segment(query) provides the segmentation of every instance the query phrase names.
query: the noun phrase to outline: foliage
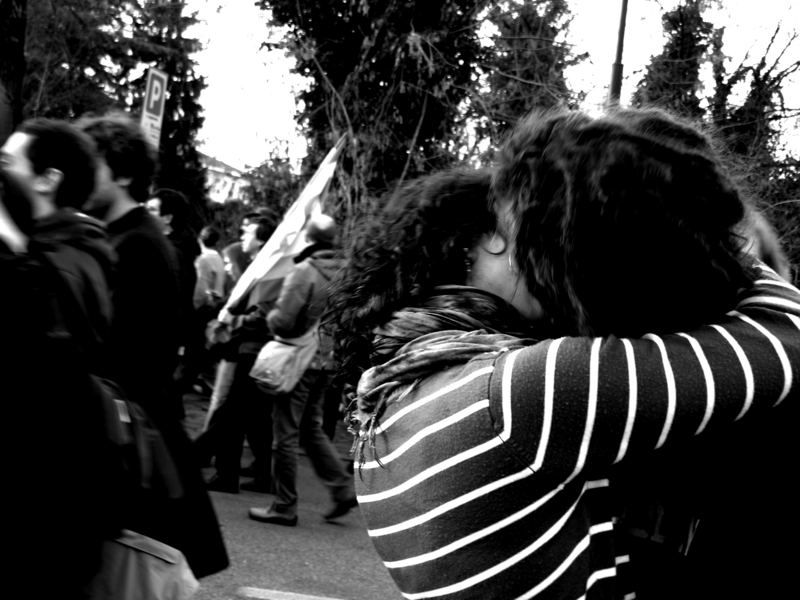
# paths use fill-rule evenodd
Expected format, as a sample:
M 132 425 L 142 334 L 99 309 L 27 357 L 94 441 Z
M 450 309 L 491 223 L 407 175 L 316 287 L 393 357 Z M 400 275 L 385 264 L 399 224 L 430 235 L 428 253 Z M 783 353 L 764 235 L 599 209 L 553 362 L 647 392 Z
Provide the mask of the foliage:
M 784 47 L 775 54 L 774 47 L 781 26 L 776 28 L 761 58 L 752 62 L 749 55 L 729 74 L 726 69 L 727 56 L 724 51 L 724 30 L 715 28 L 702 17 L 707 3 L 696 0 L 685 0 L 681 5 L 665 14 L 663 20 L 667 39 L 662 53 L 653 58 L 633 98 L 633 105 L 658 105 L 695 120 L 712 131 L 730 168 L 739 185 L 775 226 L 792 263 L 800 266 L 800 162 L 797 157 L 781 156 L 779 123 L 789 118 L 797 118 L 800 111 L 785 107 L 781 90 L 788 78 L 800 70 L 800 60 L 784 61 L 796 41 L 798 35 L 792 35 Z M 713 93 L 704 104 L 698 93 L 701 88 L 700 71 L 705 62 L 710 60 L 713 79 Z
M 27 0 L 27 32 L 25 38 L 25 67 L 17 123 L 20 119 L 39 116 L 72 120 L 86 113 L 101 113 L 113 107 L 138 115 L 143 100 L 148 67 L 157 67 L 168 73 L 169 81 L 160 148 L 160 167 L 154 186 L 179 190 L 191 200 L 197 223 L 205 195 L 205 173 L 195 149 L 195 138 L 203 120 L 198 98 L 205 84 L 202 78 L 196 75 L 190 54 L 199 48 L 198 41 L 184 37 L 185 31 L 196 21 L 193 16 L 184 14 L 186 7 L 183 1 L 164 2 L 155 0 Z M 0 53 L 1 74 L 15 61 Z
M 682 116 L 694 119 L 700 118 L 704 112 L 700 105 L 698 94 L 701 85 L 699 76 L 701 64 L 714 36 L 713 25 L 703 19 L 703 12 L 707 3 L 702 0 L 686 0 L 674 9 L 665 13 L 662 17 L 662 23 L 667 40 L 661 53 L 652 58 L 643 78 L 638 85 L 632 100 L 633 106 L 657 105 Z
M 245 189 L 246 202 L 252 207 L 261 208 L 267 213 L 276 227 L 286 211 L 299 194 L 302 188 L 300 178 L 294 171 L 288 158 L 277 150 L 273 150 L 268 160 L 246 174 L 251 186 Z
M 203 208 L 206 201 L 206 174 L 196 148 L 196 136 L 203 123 L 202 108 L 199 103 L 199 96 L 206 85 L 204 79 L 194 72 L 195 62 L 190 58 L 190 54 L 200 49 L 199 41 L 185 37 L 186 30 L 197 22 L 194 15 L 184 15 L 185 2 L 157 2 L 149 1 L 134 29 L 140 50 L 140 61 L 159 68 L 168 74 L 169 79 L 159 152 L 159 170 L 156 176 L 155 186 L 179 190 L 187 197 L 192 208 L 191 225 L 198 230 L 205 218 Z M 134 112 L 140 112 L 144 95 L 135 98 L 131 105 Z
M 777 229 L 792 264 L 800 266 L 800 160 L 792 155 L 781 157 L 779 124 L 789 118 L 797 118 L 800 110 L 785 107 L 781 90 L 787 78 L 800 71 L 800 60 L 796 60 L 783 67 L 778 66 L 797 40 L 797 35 L 792 35 L 783 48 L 772 58 L 774 44 L 781 29 L 777 26 L 761 58 L 753 64 L 747 64 L 748 57 L 728 76 L 723 64 L 714 63 L 715 91 L 710 103 L 710 118 L 717 136 L 726 150 L 734 172 L 738 174 L 739 183 L 748 193 L 753 203 L 760 207 Z M 744 100 L 738 105 L 731 101 L 733 88 L 738 85 L 747 86 Z M 718 44 L 722 46 L 721 35 Z
M 449 164 L 456 158 L 449 142 L 458 135 L 461 103 L 470 95 L 476 63 L 483 55 L 475 27 L 477 13 L 487 4 L 487 0 L 430 0 L 423 2 L 400 0 L 380 0 L 367 3 L 360 0 L 316 0 L 298 3 L 293 0 L 258 0 L 259 7 L 271 10 L 273 24 L 288 28 L 284 46 L 297 60 L 297 72 L 313 79 L 315 83 L 299 97 L 302 103 L 301 122 L 308 133 L 310 150 L 305 168 L 311 170 L 343 132 L 349 134 L 349 142 L 339 168 L 336 191 L 345 214 L 352 213 L 363 198 L 394 186 L 397 181 Z
M 258 0 L 256 5 L 271 12 L 272 24 L 288 32 L 281 46 L 296 59 L 296 72 L 314 81 L 300 96 L 299 122 L 309 137 L 309 153 L 304 166 L 306 178 L 342 132 L 348 134 L 349 142 L 342 157 L 331 197 L 336 199 L 338 215 L 348 228 L 349 219 L 368 206 L 378 195 L 406 179 L 470 158 L 486 159 L 479 152 L 497 142 L 506 127 L 533 106 L 574 105 L 580 98 L 565 85 L 564 69 L 584 57 L 574 57 L 561 39 L 570 21 L 566 0 L 539 0 L 535 2 L 472 0 L 380 0 L 368 3 L 361 0 L 311 0 L 299 4 L 293 0 Z M 497 31 L 488 44 L 482 43 L 481 27 L 488 23 Z
M 510 0 L 494 4 L 485 17 L 496 29 L 496 34 L 492 36 L 490 49 L 481 68 L 486 77 L 486 89 L 479 92 L 478 101 L 473 103 L 473 111 L 479 123 L 478 137 L 487 137 L 496 146 L 507 130 L 522 116 L 534 108 L 550 108 L 558 106 L 577 108 L 584 95 L 571 92 L 565 77 L 565 69 L 586 59 L 586 54 L 575 56 L 564 40 L 571 18 L 566 0 L 547 0 L 535 2 L 520 0 Z

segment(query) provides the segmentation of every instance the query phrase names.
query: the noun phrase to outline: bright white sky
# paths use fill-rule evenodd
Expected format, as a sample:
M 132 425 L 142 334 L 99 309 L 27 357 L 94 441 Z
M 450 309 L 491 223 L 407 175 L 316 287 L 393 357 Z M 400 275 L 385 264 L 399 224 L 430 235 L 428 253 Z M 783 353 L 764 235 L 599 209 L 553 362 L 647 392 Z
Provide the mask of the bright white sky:
M 279 52 L 270 52 L 258 49 L 268 32 L 264 13 L 253 5 L 252 0 L 238 0 L 224 3 L 219 0 L 186 0 L 191 10 L 198 10 L 202 24 L 192 32 L 206 47 L 196 57 L 199 73 L 205 76 L 208 86 L 200 98 L 206 120 L 199 136 L 202 151 L 235 167 L 256 166 L 268 157 L 272 148 L 289 153 L 293 162 L 301 159 L 305 149 L 294 123 L 295 101 L 293 91 L 303 86 L 302 79 L 290 73 L 291 62 Z M 569 5 L 574 16 L 568 40 L 574 44 L 576 53 L 589 52 L 589 59 L 568 73 L 572 88 L 589 92 L 584 109 L 597 110 L 605 100 L 615 56 L 622 0 L 570 0 Z M 760 58 L 776 25 L 782 22 L 782 32 L 770 55 L 774 59 L 791 33 L 800 30 L 800 0 L 726 0 L 724 9 L 709 12 L 707 18 L 717 26 L 726 26 L 724 51 L 730 56 L 729 72 L 739 65 L 748 51 L 751 58 Z M 660 52 L 664 40 L 660 17 L 663 11 L 676 5 L 676 0 L 629 0 L 623 59 L 622 104 L 628 101 L 651 56 Z M 783 91 L 788 108 L 800 108 L 800 73 L 795 74 Z M 796 153 L 800 152 L 800 119 L 795 119 L 792 130 L 784 137 Z M 800 38 L 784 61 L 796 60 L 800 51 Z

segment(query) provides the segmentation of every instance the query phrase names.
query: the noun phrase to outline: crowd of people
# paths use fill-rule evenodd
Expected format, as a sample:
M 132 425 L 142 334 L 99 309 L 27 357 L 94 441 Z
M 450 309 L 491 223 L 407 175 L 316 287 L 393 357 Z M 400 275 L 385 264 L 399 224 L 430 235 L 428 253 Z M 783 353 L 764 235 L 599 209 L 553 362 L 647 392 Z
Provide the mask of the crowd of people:
M 154 151 L 137 124 L 120 112 L 71 122 L 43 119 L 25 120 L 3 144 L 0 156 L 2 179 L 2 265 L 10 288 L 3 305 L 14 324 L 8 339 L 9 355 L 3 366 L 15 430 L 7 437 L 9 457 L 35 438 L 32 451 L 15 460 L 12 477 L 25 493 L 14 495 L 11 510 L 20 524 L 12 538 L 16 549 L 12 567 L 20 581 L 34 581 L 41 573 L 41 564 L 30 557 L 41 555 L 45 539 L 47 551 L 63 548 L 48 565 L 48 574 L 58 580 L 60 597 L 85 597 L 94 577 L 103 570 L 107 542 L 130 530 L 180 551 L 197 579 L 226 569 L 229 559 L 215 511 L 182 422 L 182 405 L 173 384 L 181 338 L 181 291 L 176 251 L 154 217 L 145 208 L 156 164 Z M 123 478 L 109 434 L 97 378 L 113 382 L 135 406 L 143 410 L 167 446 L 180 492 L 152 489 L 132 497 L 130 488 L 115 485 Z
M 798 533 L 790 474 L 800 369 L 800 293 L 788 280 L 792 270 L 767 220 L 744 198 L 708 136 L 695 126 L 657 109 L 616 109 L 597 117 L 566 110 L 532 113 L 517 124 L 489 167 L 456 166 L 401 183 L 352 224 L 344 240 L 333 217 L 313 213 L 302 232 L 306 243 L 283 280 L 258 278 L 242 293 L 233 295 L 236 284 L 270 238 L 272 223 L 258 210 L 243 216 L 239 240 L 220 249 L 220 232 L 210 225 L 188 235 L 185 197 L 173 190 L 152 190 L 156 160 L 138 125 L 121 112 L 66 121 L 36 119 L 24 122 L 0 149 L 0 267 L 13 293 L 4 295 L 1 309 L 10 317 L 4 364 L 10 422 L 21 426 L 8 438 L 9 450 L 36 425 L 34 451 L 12 465 L 12 480 L 28 490 L 13 508 L 26 528 L 14 537 L 19 573 L 32 573 L 42 538 L 66 537 L 75 549 L 52 566 L 68 597 L 80 597 L 102 566 L 103 543 L 127 529 L 180 549 L 198 579 L 227 568 L 228 556 L 209 492 L 271 494 L 275 499 L 246 513 L 254 522 L 290 527 L 298 525 L 297 460 L 301 445 L 331 497 L 327 520 L 339 519 L 358 506 L 378 554 L 404 596 L 412 598 L 754 598 L 779 596 L 790 590 L 794 553 L 778 540 Z M 116 489 L 92 376 L 115 382 L 157 425 L 177 465 L 182 494 L 134 506 Z M 319 347 L 290 391 L 272 392 L 251 375 L 266 343 L 309 338 Z M 347 420 L 356 440 L 350 470 L 334 449 L 327 409 L 348 398 Z M 183 393 L 197 387 L 209 402 L 203 431 L 192 441 L 184 428 Z M 254 461 L 242 466 L 245 441 Z M 215 470 L 206 482 L 201 468 Z

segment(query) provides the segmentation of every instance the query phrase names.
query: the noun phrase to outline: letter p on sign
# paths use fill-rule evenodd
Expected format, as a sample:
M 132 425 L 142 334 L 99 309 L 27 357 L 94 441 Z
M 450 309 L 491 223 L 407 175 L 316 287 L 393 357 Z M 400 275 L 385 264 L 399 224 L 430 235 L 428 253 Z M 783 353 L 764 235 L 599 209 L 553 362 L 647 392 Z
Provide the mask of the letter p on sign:
M 141 126 L 147 138 L 153 145 L 157 149 L 159 145 L 161 129 L 164 114 L 165 100 L 168 79 L 165 73 L 155 68 L 150 68 L 148 72 L 147 84 L 141 118 Z

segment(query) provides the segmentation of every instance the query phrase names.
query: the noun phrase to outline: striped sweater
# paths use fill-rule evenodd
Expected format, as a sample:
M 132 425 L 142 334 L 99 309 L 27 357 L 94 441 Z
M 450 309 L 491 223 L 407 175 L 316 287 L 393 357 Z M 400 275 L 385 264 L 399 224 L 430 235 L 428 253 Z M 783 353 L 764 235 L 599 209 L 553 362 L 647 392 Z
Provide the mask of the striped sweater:
M 609 475 L 613 465 L 639 459 L 655 449 L 666 448 L 730 422 L 750 418 L 784 402 L 797 402 L 800 373 L 800 291 L 765 272 L 754 288 L 719 322 L 691 332 L 640 338 L 564 338 L 483 354 L 393 391 L 376 429 L 375 456 L 368 455 L 355 484 L 360 507 L 376 550 L 406 599 L 635 598 L 629 577 L 630 556 L 621 544 Z M 463 332 L 444 332 L 425 341 L 433 355 L 438 344 L 454 337 L 470 338 Z

